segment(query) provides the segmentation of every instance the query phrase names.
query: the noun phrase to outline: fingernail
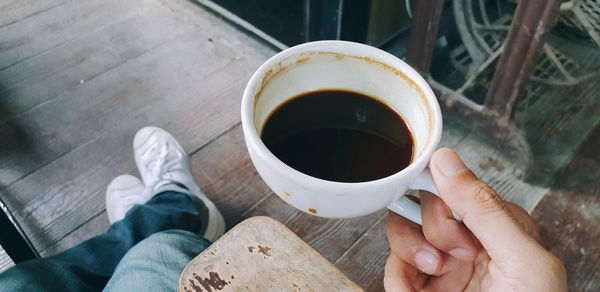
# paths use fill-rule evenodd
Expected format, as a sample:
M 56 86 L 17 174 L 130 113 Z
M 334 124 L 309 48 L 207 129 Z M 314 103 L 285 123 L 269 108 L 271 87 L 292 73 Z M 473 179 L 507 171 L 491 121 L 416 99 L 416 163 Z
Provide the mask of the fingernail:
M 437 259 L 436 255 L 432 252 L 428 250 L 421 250 L 416 253 L 415 258 L 415 263 L 417 266 L 417 268 L 424 272 L 428 274 L 432 274 L 436 272 L 435 271 L 437 266 Z
M 444 175 L 449 176 L 453 176 L 467 168 L 463 161 L 460 158 L 457 153 L 450 149 L 445 149 L 440 151 L 436 157 L 435 162 L 437 167 L 442 171 Z
M 448 252 L 449 254 L 458 259 L 464 261 L 468 261 L 472 260 L 472 252 L 466 249 L 462 248 L 455 248 L 457 249 L 453 249 Z

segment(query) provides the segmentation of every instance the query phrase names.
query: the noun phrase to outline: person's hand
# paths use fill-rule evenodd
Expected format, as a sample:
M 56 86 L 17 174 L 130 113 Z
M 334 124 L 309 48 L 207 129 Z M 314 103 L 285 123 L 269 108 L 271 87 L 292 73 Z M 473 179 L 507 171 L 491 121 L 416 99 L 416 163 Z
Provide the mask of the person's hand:
M 514 204 L 504 201 L 488 186 L 479 180 L 464 164 L 455 152 L 447 148 L 442 148 L 433 155 L 429 166 L 436 186 L 441 198 L 421 191 L 422 227 L 390 212 L 387 224 L 387 234 L 391 251 L 385 267 L 384 284 L 386 291 L 566 291 L 566 272 L 560 260 L 540 245 L 538 232 L 531 218 L 525 210 Z M 463 223 L 453 220 L 451 209 L 462 219 Z

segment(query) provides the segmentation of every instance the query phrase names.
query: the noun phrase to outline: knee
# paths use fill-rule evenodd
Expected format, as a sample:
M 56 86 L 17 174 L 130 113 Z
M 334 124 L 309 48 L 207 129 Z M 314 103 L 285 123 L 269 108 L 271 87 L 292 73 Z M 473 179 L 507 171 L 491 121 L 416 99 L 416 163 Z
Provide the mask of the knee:
M 140 254 L 144 257 L 161 254 L 177 254 L 196 255 L 210 245 L 211 243 L 197 234 L 183 230 L 177 230 L 167 230 L 156 233 L 143 240 L 134 246 L 128 253 L 133 255 Z M 159 252 L 158 254 L 150 251 Z

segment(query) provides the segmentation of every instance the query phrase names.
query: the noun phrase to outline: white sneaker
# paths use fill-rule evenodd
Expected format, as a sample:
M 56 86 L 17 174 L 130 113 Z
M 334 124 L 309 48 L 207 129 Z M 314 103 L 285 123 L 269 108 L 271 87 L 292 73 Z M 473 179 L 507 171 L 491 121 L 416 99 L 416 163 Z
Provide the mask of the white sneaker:
M 133 144 L 135 160 L 139 171 L 143 181 L 150 192 L 150 196 L 166 191 L 172 191 L 189 194 L 194 202 L 200 201 L 205 205 L 208 210 L 208 220 L 205 227 L 204 225 L 199 233 L 209 240 L 214 241 L 220 237 L 224 233 L 225 227 L 225 222 L 223 217 L 212 201 L 205 196 L 193 179 L 190 168 L 188 156 L 184 150 L 174 137 L 164 130 L 157 127 L 145 127 L 138 131 L 135 136 Z
M 131 175 L 120 175 L 114 179 L 108 186 L 106 194 L 106 209 L 109 220 L 111 224 L 124 218 L 127 212 L 136 204 L 144 204 L 148 199 L 146 195 L 144 195 L 144 186 L 141 180 Z

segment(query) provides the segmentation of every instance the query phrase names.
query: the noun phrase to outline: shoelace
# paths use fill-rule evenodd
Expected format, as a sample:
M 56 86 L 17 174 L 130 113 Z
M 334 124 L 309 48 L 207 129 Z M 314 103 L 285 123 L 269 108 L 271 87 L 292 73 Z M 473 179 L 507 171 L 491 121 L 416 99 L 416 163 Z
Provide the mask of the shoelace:
M 167 141 L 162 141 L 160 142 L 155 142 L 147 151 L 142 154 L 142 158 L 147 162 L 145 167 L 152 175 L 151 177 L 156 180 L 150 183 L 153 185 L 166 178 L 168 179 L 168 173 L 174 170 L 178 161 L 181 161 L 182 155 L 178 149 L 171 149 L 174 147 Z

